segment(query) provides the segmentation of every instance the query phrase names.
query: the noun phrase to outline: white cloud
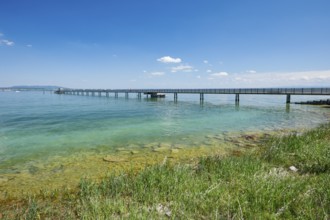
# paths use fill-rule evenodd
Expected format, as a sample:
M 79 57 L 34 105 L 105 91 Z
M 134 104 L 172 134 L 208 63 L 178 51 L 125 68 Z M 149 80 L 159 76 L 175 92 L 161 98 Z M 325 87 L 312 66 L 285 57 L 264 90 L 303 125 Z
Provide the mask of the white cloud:
M 238 87 L 305 87 L 322 86 L 326 86 L 330 85 L 330 70 L 326 70 L 322 71 L 312 71 L 290 72 L 276 72 L 252 73 L 232 74 L 233 78 L 232 82 Z
M 0 38 L 0 45 L 4 44 L 4 45 L 8 46 L 12 46 L 15 44 L 13 43 L 15 42 L 4 39 L 2 41 Z
M 209 69 L 205 72 L 210 73 L 213 71 Z
M 219 73 L 214 73 L 210 75 L 216 77 L 222 77 L 230 75 L 226 72 L 217 72 Z
M 209 63 L 208 60 L 204 60 L 203 62 L 204 64 L 208 64 Z
M 153 73 L 149 73 L 153 76 L 162 76 L 166 74 L 163 72 L 151 72 Z
M 171 72 L 173 72 L 173 73 L 182 71 L 183 72 L 192 72 L 194 70 L 192 66 L 188 65 L 178 65 L 180 66 L 173 67 L 171 68 Z
M 29 44 L 25 46 L 29 47 L 33 47 L 32 46 L 31 44 Z
M 202 77 L 199 75 L 195 77 L 198 79 L 200 79 Z
M 250 73 L 252 73 L 253 74 L 258 72 L 254 70 L 249 70 L 245 72 Z
M 2 33 L 0 33 L 0 43 L 0 47 L 2 45 L 9 46 L 13 46 L 15 43 L 12 41 L 6 39 L 1 39 L 2 38 L 3 38 L 4 34 Z
M 181 61 L 181 59 L 179 58 L 173 58 L 169 56 L 166 56 L 162 57 L 156 60 L 163 63 L 180 63 Z

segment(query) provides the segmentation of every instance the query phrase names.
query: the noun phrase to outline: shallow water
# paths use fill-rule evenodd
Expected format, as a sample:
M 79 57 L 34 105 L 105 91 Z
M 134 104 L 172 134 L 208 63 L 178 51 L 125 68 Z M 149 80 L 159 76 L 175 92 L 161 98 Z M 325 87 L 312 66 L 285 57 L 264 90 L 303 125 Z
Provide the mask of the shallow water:
M 11 190 L 19 186 L 19 182 L 32 185 L 41 178 L 52 184 L 56 175 L 60 181 L 70 181 L 70 175 L 79 179 L 79 175 L 91 173 L 104 173 L 110 166 L 103 161 L 105 155 L 121 154 L 127 156 L 126 160 L 141 158 L 147 160 L 156 156 L 152 152 L 164 156 L 164 152 L 170 153 L 171 149 L 180 149 L 180 154 L 185 151 L 181 148 L 208 149 L 217 146 L 217 152 L 222 149 L 235 147 L 231 141 L 233 136 L 245 133 L 255 133 L 294 129 L 309 129 L 329 120 L 329 109 L 317 106 L 285 105 L 285 96 L 262 96 L 240 95 L 240 105 L 235 105 L 234 95 L 205 95 L 205 101 L 201 105 L 198 95 L 179 95 L 179 102 L 174 102 L 171 94 L 164 99 L 153 100 L 149 99 L 137 99 L 135 94 L 131 94 L 129 99 L 124 98 L 59 95 L 40 92 L 0 92 L 0 189 L 7 189 L 11 184 Z M 329 97 L 315 97 L 293 96 L 292 101 L 323 99 Z M 91 169 L 100 169 L 97 172 Z

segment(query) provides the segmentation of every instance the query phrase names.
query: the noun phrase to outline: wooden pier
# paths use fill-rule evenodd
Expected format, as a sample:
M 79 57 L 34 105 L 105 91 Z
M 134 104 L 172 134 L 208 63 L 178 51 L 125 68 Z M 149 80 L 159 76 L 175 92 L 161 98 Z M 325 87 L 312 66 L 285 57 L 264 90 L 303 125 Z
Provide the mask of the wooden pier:
M 118 98 L 118 93 L 124 93 L 126 98 L 128 98 L 130 93 L 136 93 L 138 98 L 142 98 L 142 93 L 148 97 L 154 98 L 165 97 L 165 94 L 174 94 L 174 100 L 177 101 L 178 99 L 178 94 L 200 94 L 200 101 L 203 102 L 204 100 L 204 94 L 231 94 L 235 95 L 235 102 L 239 104 L 240 96 L 241 94 L 260 95 L 286 95 L 286 103 L 291 103 L 291 95 L 309 95 L 330 96 L 330 88 L 236 88 L 234 89 L 59 89 L 56 93 L 61 94 L 95 96 L 96 93 L 99 97 L 103 94 L 108 97 L 110 93 L 114 93 L 115 97 Z

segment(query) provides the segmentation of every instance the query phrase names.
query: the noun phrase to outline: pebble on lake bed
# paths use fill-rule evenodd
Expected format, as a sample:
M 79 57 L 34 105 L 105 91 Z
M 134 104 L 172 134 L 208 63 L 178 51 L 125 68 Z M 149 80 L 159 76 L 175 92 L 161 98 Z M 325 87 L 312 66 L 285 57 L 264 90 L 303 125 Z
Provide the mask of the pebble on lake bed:
M 6 177 L 1 177 L 0 175 L 0 184 L 3 183 L 7 182 L 10 180 Z
M 152 150 L 155 152 L 162 152 L 169 151 L 170 147 L 159 147 Z
M 171 149 L 171 153 L 174 154 L 179 153 L 179 149 Z
M 126 160 L 122 158 L 115 157 L 110 155 L 106 156 L 103 158 L 103 161 L 110 162 L 125 162 Z
M 132 154 L 138 154 L 140 152 L 136 150 L 133 150 L 129 152 Z
M 156 142 L 152 143 L 146 144 L 142 147 L 145 148 L 154 148 L 159 147 L 159 143 L 154 143 Z

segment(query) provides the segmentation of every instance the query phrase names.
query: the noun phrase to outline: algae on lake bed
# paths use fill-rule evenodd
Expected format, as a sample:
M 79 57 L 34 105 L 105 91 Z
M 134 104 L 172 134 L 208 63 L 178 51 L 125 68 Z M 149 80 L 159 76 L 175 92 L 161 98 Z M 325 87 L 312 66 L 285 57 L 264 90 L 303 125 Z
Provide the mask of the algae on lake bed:
M 330 219 L 330 159 L 329 155 L 330 149 L 330 123 L 308 132 L 291 134 L 281 137 L 271 137 L 253 150 L 240 153 L 235 156 L 210 156 L 202 157 L 193 161 L 192 166 L 185 163 L 173 164 L 166 162 L 147 167 L 138 172 L 131 169 L 121 173 L 111 173 L 107 176 L 98 180 L 84 179 L 80 181 L 79 186 L 76 190 L 68 190 L 44 192 L 20 200 L 6 201 L 1 203 L 0 213 L 3 218 L 50 218 L 83 219 L 162 219 L 166 218 L 177 219 Z M 289 170 L 290 166 L 295 166 L 298 170 Z M 106 163 L 117 164 L 115 161 Z M 251 135 L 244 138 L 251 139 Z
M 69 155 L 55 155 L 42 160 L 31 160 L 23 164 L 16 164 L 8 168 L 8 172 L 0 174 L 0 199 L 5 200 L 11 198 L 20 198 L 29 195 L 38 193 L 41 191 L 47 191 L 65 187 L 65 188 L 74 189 L 82 178 L 87 178 L 97 180 L 104 178 L 109 173 L 120 173 L 130 171 L 139 171 L 149 166 L 161 163 L 165 161 L 172 163 L 191 163 L 200 157 L 214 155 L 224 155 L 244 151 L 244 145 L 254 147 L 255 143 L 263 135 L 259 134 L 242 134 L 215 135 L 207 135 L 202 141 L 195 141 L 193 146 L 181 144 L 155 142 L 140 144 L 132 144 L 126 147 L 111 148 L 106 150 L 103 149 L 76 153 Z

